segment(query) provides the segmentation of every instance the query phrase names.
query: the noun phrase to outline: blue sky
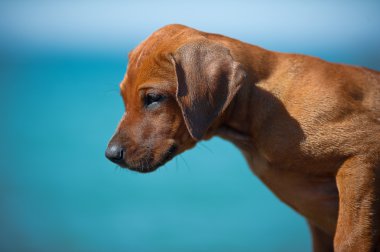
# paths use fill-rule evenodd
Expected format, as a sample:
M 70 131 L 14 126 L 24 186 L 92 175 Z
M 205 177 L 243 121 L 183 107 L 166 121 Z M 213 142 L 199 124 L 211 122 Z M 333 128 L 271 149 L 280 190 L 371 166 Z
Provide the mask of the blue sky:
M 1 22 L 0 27 L 3 40 L 7 45 L 28 47 L 71 48 L 93 50 L 116 50 L 124 48 L 126 44 L 136 44 L 158 28 L 164 25 L 172 23 L 180 23 L 203 30 L 227 35 L 272 49 L 287 50 L 302 50 L 307 47 L 315 50 L 347 48 L 354 48 L 361 44 L 366 47 L 374 47 L 380 43 L 380 18 L 378 14 L 380 7 L 380 1 L 241 1 L 151 1 L 143 0 L 141 1 L 7 1 L 1 3 Z

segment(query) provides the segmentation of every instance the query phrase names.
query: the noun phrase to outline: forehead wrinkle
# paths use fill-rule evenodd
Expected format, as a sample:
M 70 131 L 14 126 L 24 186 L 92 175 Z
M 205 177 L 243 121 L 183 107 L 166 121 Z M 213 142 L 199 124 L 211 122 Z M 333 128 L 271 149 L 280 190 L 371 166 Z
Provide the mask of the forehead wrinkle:
M 151 40 L 146 40 L 134 49 L 131 55 L 130 63 L 127 70 L 128 80 L 123 84 L 126 93 L 135 92 L 141 85 L 145 85 L 146 82 L 155 83 L 153 82 L 172 84 L 171 82 L 175 82 L 174 68 L 173 64 L 167 56 L 167 52 L 172 48 L 164 43 L 162 45 L 162 38 L 149 39 Z M 162 86 L 163 90 L 167 88 Z
M 140 48 L 139 53 L 135 61 L 134 62 L 136 66 L 140 66 L 143 62 L 144 59 L 150 54 L 157 51 L 157 48 L 159 44 L 159 41 L 155 41 L 155 43 L 150 42 L 152 41 L 147 40 L 143 42 L 139 47 Z
M 128 81 L 127 85 L 140 85 L 147 82 L 167 82 L 172 80 L 172 76 L 174 73 L 174 69 L 170 62 L 166 62 L 163 60 L 158 60 L 157 58 L 162 56 L 156 55 L 152 55 L 152 57 L 146 58 L 141 61 L 141 66 L 134 66 L 129 69 L 128 73 L 128 77 L 133 77 L 133 81 L 131 78 Z
M 159 80 L 155 82 L 149 82 L 142 84 L 139 86 L 138 90 L 143 90 L 154 89 L 159 90 L 163 92 L 169 92 L 173 91 L 173 86 L 170 82 L 166 81 Z
M 132 62 L 136 62 L 136 61 L 141 55 L 141 52 L 147 42 L 149 38 L 149 37 L 147 38 L 140 43 L 133 49 L 129 52 L 128 56 L 130 61 Z M 140 51 L 140 54 L 137 56 L 136 55 L 136 53 L 139 53 Z M 136 60 L 136 56 L 137 58 Z
M 141 63 L 141 58 L 144 54 L 146 49 L 145 46 L 141 51 L 140 49 L 139 56 L 138 54 L 136 61 L 135 59 L 135 63 L 138 67 Z

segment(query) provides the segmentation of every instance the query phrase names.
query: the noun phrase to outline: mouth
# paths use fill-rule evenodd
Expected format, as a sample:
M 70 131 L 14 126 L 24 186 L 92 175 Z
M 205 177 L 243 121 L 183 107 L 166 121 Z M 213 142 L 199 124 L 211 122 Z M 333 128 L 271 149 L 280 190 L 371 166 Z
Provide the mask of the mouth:
M 126 163 L 124 167 L 129 169 L 135 171 L 142 173 L 147 173 L 152 172 L 156 170 L 161 166 L 163 165 L 172 159 L 175 155 L 177 151 L 177 146 L 173 143 L 168 149 L 162 156 L 160 160 L 157 162 L 152 164 L 153 158 L 150 158 L 141 162 L 135 164 L 130 164 Z

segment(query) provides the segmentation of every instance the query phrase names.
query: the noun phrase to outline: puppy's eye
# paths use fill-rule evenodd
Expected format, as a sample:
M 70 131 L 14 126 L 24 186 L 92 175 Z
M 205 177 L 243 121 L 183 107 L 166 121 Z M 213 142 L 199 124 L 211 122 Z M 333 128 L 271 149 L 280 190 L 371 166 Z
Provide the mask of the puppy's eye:
M 145 105 L 148 106 L 152 106 L 157 104 L 164 99 L 164 96 L 160 94 L 150 93 L 148 93 L 145 97 Z

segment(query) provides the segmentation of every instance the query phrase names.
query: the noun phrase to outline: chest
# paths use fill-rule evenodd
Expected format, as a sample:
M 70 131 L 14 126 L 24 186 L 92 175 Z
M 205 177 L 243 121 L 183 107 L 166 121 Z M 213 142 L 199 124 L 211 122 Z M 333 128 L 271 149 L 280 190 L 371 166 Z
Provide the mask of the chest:
M 256 152 L 243 152 L 250 166 L 250 168 L 276 196 L 306 218 L 316 223 L 328 232 L 334 233 L 338 211 L 338 193 L 334 177 L 329 176 L 316 173 L 311 173 L 307 171 L 310 169 L 318 169 L 314 167 L 300 167 L 297 161 L 293 162 L 293 166 L 270 163 L 265 157 Z M 308 166 L 315 166 L 313 163 Z

